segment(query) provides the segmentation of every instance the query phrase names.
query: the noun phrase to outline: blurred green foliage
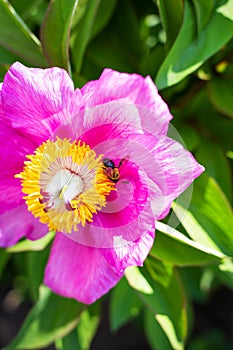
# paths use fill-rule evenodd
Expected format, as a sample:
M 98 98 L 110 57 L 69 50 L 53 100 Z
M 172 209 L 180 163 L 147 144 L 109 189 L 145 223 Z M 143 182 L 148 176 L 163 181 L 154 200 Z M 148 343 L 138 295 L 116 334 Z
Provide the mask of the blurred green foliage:
M 109 304 L 109 320 L 112 331 L 116 331 L 132 319 L 142 318 L 144 333 L 151 348 L 157 350 L 207 349 L 232 348 L 222 330 L 212 331 L 195 339 L 190 333 L 196 321 L 192 306 L 196 302 L 206 302 L 211 292 L 223 286 L 233 289 L 233 227 L 232 206 L 233 102 L 233 0 L 50 0 L 14 0 L 10 1 L 0 0 L 0 75 L 2 79 L 10 64 L 17 60 L 29 66 L 43 67 L 56 65 L 65 68 L 70 74 L 78 88 L 90 80 L 98 78 L 103 68 L 107 67 L 126 72 L 136 72 L 153 78 L 174 116 L 173 125 L 188 148 L 205 167 L 207 171 L 195 183 L 188 211 L 185 205 L 185 194 L 178 199 L 165 223 L 159 223 L 155 243 L 143 268 L 129 269 L 126 275 L 107 297 Z M 89 349 L 97 330 L 100 319 L 100 301 L 88 308 L 72 300 L 65 299 L 55 295 L 42 285 L 44 268 L 48 254 L 51 236 L 36 242 L 20 242 L 15 247 L 0 251 L 1 288 L 18 290 L 22 300 L 30 299 L 34 304 L 16 338 L 6 349 L 37 349 L 54 343 L 57 350 Z

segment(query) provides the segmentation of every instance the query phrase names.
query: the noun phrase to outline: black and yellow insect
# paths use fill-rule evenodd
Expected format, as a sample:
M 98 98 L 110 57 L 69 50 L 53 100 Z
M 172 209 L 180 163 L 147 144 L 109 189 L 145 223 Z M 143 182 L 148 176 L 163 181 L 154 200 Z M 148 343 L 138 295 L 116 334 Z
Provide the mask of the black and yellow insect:
M 115 165 L 114 161 L 108 158 L 104 158 L 106 159 L 103 159 L 103 162 L 105 173 L 110 180 L 114 182 L 116 182 L 119 180 L 120 176 L 120 171 L 119 169 L 122 165 L 125 159 L 126 158 L 121 159 L 118 165 L 119 166 L 115 166 Z

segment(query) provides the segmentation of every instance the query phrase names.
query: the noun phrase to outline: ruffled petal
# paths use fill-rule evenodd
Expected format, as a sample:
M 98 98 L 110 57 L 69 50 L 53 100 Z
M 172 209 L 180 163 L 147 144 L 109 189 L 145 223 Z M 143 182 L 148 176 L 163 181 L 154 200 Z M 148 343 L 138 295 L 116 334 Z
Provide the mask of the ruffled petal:
M 8 247 L 14 245 L 21 238 L 25 236 L 31 240 L 35 240 L 40 238 L 44 236 L 48 231 L 47 226 L 42 224 L 28 212 L 25 203 L 19 206 L 0 215 L 0 247 Z
M 69 298 L 73 298 L 84 303 L 88 304 L 92 303 L 106 293 L 119 281 L 123 274 L 116 274 L 98 249 L 85 246 L 78 244 L 58 233 L 55 238 L 48 263 L 46 268 L 44 281 L 46 285 L 58 294 Z
M 0 125 L 0 150 L 1 148 L 0 157 L 1 168 L 0 175 L 0 213 L 3 213 L 4 211 L 12 209 L 17 206 L 23 202 L 22 197 L 22 193 L 21 189 L 20 180 L 15 178 L 14 175 L 21 172 L 23 168 L 26 154 L 32 154 L 35 148 L 33 143 L 23 137 L 15 130 L 9 126 L 6 125 L 2 122 Z
M 164 122 L 164 127 L 161 131 L 162 135 L 167 133 L 168 124 L 172 117 L 166 104 L 158 93 L 158 91 L 150 77 L 143 78 L 141 75 L 121 73 L 109 69 L 105 69 L 99 79 L 99 80 L 88 82 L 81 90 L 86 106 L 89 107 L 106 103 L 112 101 L 125 102 L 132 103 L 148 111 L 150 110 L 154 112 L 154 119 L 151 119 L 151 124 L 147 123 L 146 127 L 150 129 L 150 127 L 154 129 L 154 124 L 161 123 L 162 119 Z M 143 120 L 143 115 L 141 119 Z
M 155 219 L 160 219 L 166 215 L 170 208 L 172 201 L 180 195 L 204 170 L 203 166 L 197 163 L 191 153 L 184 149 L 182 145 L 175 141 L 163 135 L 154 136 L 147 134 L 140 134 L 130 134 L 127 139 L 122 138 L 106 140 L 95 147 L 96 154 L 103 154 L 107 157 L 120 159 L 126 157 L 131 163 L 136 165 L 144 174 L 144 180 L 148 189 Z
M 121 240 L 121 244 L 120 246 L 116 236 L 115 244 L 117 245 L 111 249 L 102 249 L 101 252 L 117 273 L 123 272 L 127 267 L 132 266 L 143 266 L 143 264 L 150 251 L 154 241 L 155 228 L 151 226 L 151 229 L 143 232 L 141 236 L 135 241 L 131 241 Z
M 164 194 L 164 210 L 161 214 L 158 219 L 164 218 L 167 214 L 171 206 L 173 200 L 175 199 L 190 186 L 194 179 L 198 177 L 205 170 L 204 167 L 197 162 L 189 151 L 186 150 L 182 145 L 175 141 L 167 137 L 163 137 L 154 149 L 153 152 L 159 161 L 162 168 L 166 177 L 166 191 Z
M 18 128 L 23 132 L 37 139 L 38 143 L 50 136 L 50 132 L 43 123 L 43 120 L 57 114 L 63 110 L 74 111 L 74 89 L 72 81 L 66 71 L 57 67 L 45 69 L 32 68 L 28 68 L 17 62 L 11 66 L 5 76 L 2 88 L 2 95 L 4 111 L 7 118 L 11 120 L 13 127 Z M 76 93 L 76 105 L 82 104 L 82 99 L 81 94 Z

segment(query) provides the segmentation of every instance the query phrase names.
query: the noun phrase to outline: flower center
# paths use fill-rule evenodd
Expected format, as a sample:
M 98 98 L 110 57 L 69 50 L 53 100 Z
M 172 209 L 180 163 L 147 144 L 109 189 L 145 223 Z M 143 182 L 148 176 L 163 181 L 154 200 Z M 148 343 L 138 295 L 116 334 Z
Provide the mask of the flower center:
M 87 221 L 91 223 L 94 214 L 106 204 L 106 197 L 111 190 L 115 189 L 114 184 L 107 176 L 104 171 L 101 156 L 97 157 L 94 151 L 87 145 L 79 141 L 71 143 L 66 139 L 62 140 L 58 138 L 55 142 L 49 140 L 45 142 L 36 149 L 33 155 L 28 155 L 23 171 L 15 176 L 21 179 L 22 191 L 27 195 L 23 197 L 29 209 L 34 216 L 39 218 L 41 222 L 47 224 L 50 230 L 54 230 L 66 233 L 70 233 L 77 230 L 80 223 L 84 226 Z

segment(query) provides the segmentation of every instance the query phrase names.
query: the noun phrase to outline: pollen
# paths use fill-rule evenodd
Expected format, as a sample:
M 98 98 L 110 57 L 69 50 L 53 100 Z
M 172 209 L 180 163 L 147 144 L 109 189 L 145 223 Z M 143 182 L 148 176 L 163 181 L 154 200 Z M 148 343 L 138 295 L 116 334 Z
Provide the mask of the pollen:
M 49 140 L 41 144 L 32 155 L 27 155 L 28 160 L 24 162 L 24 166 L 23 171 L 14 177 L 21 179 L 22 191 L 26 196 L 23 197 L 30 212 L 43 223 L 48 225 L 48 229 L 66 233 L 70 233 L 78 230 L 79 225 L 85 226 L 86 222 L 93 222 L 93 215 L 97 213 L 102 207 L 106 205 L 106 197 L 115 187 L 114 183 L 108 178 L 103 169 L 102 155 L 97 157 L 95 152 L 87 145 L 80 141 L 71 142 L 67 139 L 60 139 L 58 137 L 56 141 Z

